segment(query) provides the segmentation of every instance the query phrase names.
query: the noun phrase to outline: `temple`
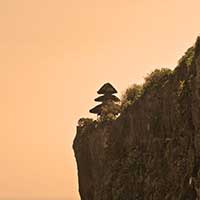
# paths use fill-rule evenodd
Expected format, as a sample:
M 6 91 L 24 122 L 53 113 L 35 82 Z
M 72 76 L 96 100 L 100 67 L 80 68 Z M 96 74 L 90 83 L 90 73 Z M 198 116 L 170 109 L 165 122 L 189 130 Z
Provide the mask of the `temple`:
M 109 83 L 105 83 L 97 92 L 98 94 L 102 94 L 103 95 L 98 97 L 94 100 L 98 102 L 102 102 L 102 103 L 96 106 L 89 111 L 89 112 L 94 114 L 101 115 L 102 109 L 102 107 L 108 103 L 109 102 L 119 102 L 120 100 L 119 98 L 112 94 L 118 93 L 117 92 L 117 90 Z

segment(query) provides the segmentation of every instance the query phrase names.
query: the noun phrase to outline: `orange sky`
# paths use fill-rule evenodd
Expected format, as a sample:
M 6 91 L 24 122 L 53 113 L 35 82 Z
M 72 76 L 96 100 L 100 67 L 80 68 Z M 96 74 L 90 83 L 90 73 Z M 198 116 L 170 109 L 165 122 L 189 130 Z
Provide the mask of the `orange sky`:
M 76 166 L 71 146 L 75 133 L 76 124 L 79 117 L 84 116 L 90 116 L 87 111 L 96 104 L 92 101 L 96 96 L 96 90 L 105 82 L 110 81 L 121 92 L 131 84 L 135 82 L 141 82 L 146 74 L 157 67 L 174 67 L 187 48 L 193 44 L 199 32 L 200 16 L 200 0 L 170 0 L 166 1 L 154 0 L 51 0 L 0 0 L 0 23 L 1 27 L 0 36 L 0 118 L 1 122 L 0 133 L 0 200 L 7 198 L 35 198 L 35 200 L 43 198 L 65 198 L 65 200 L 78 200 Z

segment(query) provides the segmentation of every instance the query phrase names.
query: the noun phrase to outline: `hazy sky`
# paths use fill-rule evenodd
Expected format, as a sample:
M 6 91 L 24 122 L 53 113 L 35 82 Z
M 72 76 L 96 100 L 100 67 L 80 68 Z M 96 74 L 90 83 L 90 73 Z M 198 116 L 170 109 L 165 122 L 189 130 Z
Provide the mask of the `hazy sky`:
M 35 200 L 42 198 L 65 198 L 65 200 L 79 200 L 78 191 L 76 165 L 73 155 L 72 142 L 76 132 L 76 124 L 79 117 L 90 116 L 88 110 L 95 105 L 93 100 L 96 96 L 96 90 L 105 82 L 109 81 L 117 88 L 120 93 L 131 84 L 137 82 L 142 82 L 144 76 L 155 68 L 166 67 L 174 68 L 178 60 L 189 46 L 193 44 L 200 31 L 200 0 L 169 0 L 165 1 L 157 0 L 0 0 L 0 118 L 1 122 L 0 131 L 0 200 L 4 200 L 7 197 L 20 198 L 35 198 Z

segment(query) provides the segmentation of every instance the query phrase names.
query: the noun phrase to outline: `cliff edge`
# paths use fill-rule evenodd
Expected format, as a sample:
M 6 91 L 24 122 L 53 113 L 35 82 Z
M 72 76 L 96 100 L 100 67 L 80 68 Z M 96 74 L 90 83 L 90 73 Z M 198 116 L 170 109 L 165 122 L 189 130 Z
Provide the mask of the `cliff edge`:
M 171 74 L 164 78 L 156 85 L 147 89 L 141 97 L 124 111 L 121 114 L 116 120 L 102 123 L 93 122 L 86 126 L 77 127 L 77 133 L 73 144 L 78 170 L 79 189 L 81 200 L 187 200 L 195 200 L 200 198 L 200 93 L 200 39 L 199 36 L 193 49 L 193 55 L 189 58 L 183 58 Z

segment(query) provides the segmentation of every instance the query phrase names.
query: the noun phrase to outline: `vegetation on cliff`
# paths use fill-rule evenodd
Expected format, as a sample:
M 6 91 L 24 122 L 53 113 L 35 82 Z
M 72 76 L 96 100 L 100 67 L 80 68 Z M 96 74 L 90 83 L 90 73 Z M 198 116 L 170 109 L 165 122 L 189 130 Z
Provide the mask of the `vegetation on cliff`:
M 151 89 L 155 89 L 163 84 L 163 82 L 168 80 L 169 76 L 172 74 L 172 70 L 171 70 L 167 68 L 160 68 L 162 69 L 157 69 L 152 72 L 146 76 L 144 80 L 145 80 L 144 84 L 141 85 L 135 84 L 128 88 L 122 96 L 122 104 L 121 102 L 122 111 L 126 109 L 129 106 L 133 104 L 147 92 L 147 91 Z
M 181 59 L 177 67 L 172 71 L 168 69 L 158 69 L 146 76 L 144 85 L 134 85 L 127 89 L 123 95 L 121 107 L 123 108 L 120 116 L 111 123 L 102 123 L 86 120 L 87 124 L 93 124 L 87 128 L 77 129 L 77 134 L 73 146 L 78 166 L 79 186 L 80 195 L 82 200 L 86 200 L 90 199 L 97 200 L 159 200 L 163 199 L 168 200 L 195 200 L 200 198 L 200 117 L 200 54 L 200 40 L 198 37 L 195 47 L 189 49 Z
M 147 92 L 153 89 L 156 89 L 161 87 L 165 84 L 164 83 L 168 81 L 170 76 L 173 75 L 174 71 L 170 69 L 166 68 L 162 68 L 160 69 L 156 69 L 145 77 L 144 79 L 144 83 L 140 85 L 138 84 L 134 84 L 128 88 L 126 90 L 122 95 L 121 99 L 121 103 L 120 106 L 112 101 L 107 101 L 109 102 L 100 106 L 96 106 L 95 108 L 99 107 L 98 112 L 95 109 L 95 113 L 99 113 L 100 117 L 97 121 L 87 118 L 81 118 L 81 124 L 79 121 L 78 126 L 87 126 L 87 125 L 92 123 L 93 122 L 98 122 L 100 123 L 105 121 L 109 121 L 116 120 L 118 114 L 128 109 L 128 107 L 132 105 L 138 100 Z M 179 66 L 186 64 L 187 67 L 191 66 L 194 55 L 194 47 L 192 47 L 187 50 L 185 54 L 179 61 Z M 184 81 L 180 81 L 180 89 L 179 87 L 178 95 L 180 95 L 182 88 L 183 90 Z M 105 100 L 109 100 L 112 96 L 106 95 L 109 97 Z M 105 96 L 100 96 L 103 97 Z

